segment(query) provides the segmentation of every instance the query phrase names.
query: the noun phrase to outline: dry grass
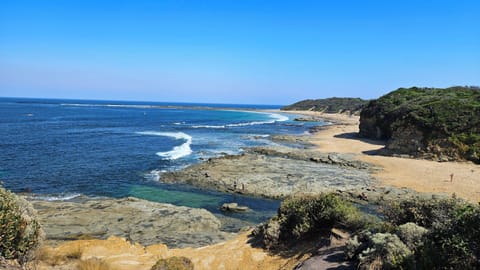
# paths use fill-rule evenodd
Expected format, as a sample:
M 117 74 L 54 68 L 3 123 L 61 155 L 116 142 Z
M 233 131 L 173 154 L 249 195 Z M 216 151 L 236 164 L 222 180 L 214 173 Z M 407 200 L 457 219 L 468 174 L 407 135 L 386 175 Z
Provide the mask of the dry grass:
M 39 261 L 43 262 L 49 265 L 54 266 L 64 264 L 69 261 L 82 259 L 81 258 L 83 251 L 79 248 L 70 250 L 70 251 L 60 254 L 56 253 L 53 249 L 49 248 L 40 248 L 36 253 L 36 260 Z
M 80 270 L 110 270 L 111 268 L 109 264 L 102 260 L 97 258 L 93 258 L 82 261 L 80 261 L 77 265 L 77 269 Z

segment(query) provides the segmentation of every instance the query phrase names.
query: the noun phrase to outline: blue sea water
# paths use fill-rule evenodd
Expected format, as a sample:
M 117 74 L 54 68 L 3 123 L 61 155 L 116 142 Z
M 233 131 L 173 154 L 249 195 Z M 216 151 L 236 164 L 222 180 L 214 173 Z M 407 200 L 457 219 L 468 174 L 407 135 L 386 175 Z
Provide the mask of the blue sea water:
M 280 106 L 216 104 L 196 104 L 140 102 L 97 101 L 0 98 L 0 178 L 3 182 L 3 186 L 16 192 L 28 190 L 40 197 L 51 200 L 72 198 L 80 194 L 91 196 L 123 197 L 132 196 L 149 200 L 193 207 L 202 207 L 220 215 L 218 208 L 224 202 L 236 201 L 253 209 L 251 214 L 236 214 L 237 218 L 255 222 L 261 221 L 273 215 L 279 205 L 278 201 L 215 192 L 184 185 L 163 184 L 159 179 L 161 172 L 175 170 L 203 160 L 226 153 L 232 154 L 241 152 L 243 147 L 274 144 L 267 137 L 272 134 L 300 134 L 306 132 L 311 124 L 294 123 L 284 114 L 244 111 L 242 109 L 276 109 Z M 236 110 L 217 110 L 228 107 Z

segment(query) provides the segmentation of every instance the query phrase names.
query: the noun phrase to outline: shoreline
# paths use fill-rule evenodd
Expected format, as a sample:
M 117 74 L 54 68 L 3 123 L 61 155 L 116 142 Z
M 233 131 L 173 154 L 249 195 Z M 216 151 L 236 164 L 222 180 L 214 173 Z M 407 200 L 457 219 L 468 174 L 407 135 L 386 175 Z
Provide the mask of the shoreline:
M 446 194 L 450 196 L 454 194 L 459 197 L 475 203 L 480 202 L 480 166 L 470 162 L 441 162 L 422 159 L 406 158 L 377 155 L 376 152 L 383 147 L 386 142 L 360 138 L 356 135 L 358 132 L 359 116 L 348 116 L 340 114 L 324 114 L 319 112 L 303 111 L 291 111 L 297 114 L 305 115 L 337 121 L 337 124 L 326 126 L 312 135 L 310 142 L 316 146 L 317 151 L 324 152 L 328 152 L 349 153 L 355 155 L 359 160 L 373 164 L 383 168 L 374 172 L 373 175 L 381 186 L 391 186 L 399 188 L 409 188 L 419 192 Z M 450 181 L 450 174 L 453 174 L 453 181 Z
M 243 154 L 213 158 L 181 170 L 184 176 L 191 177 L 184 182 L 199 187 L 233 193 L 241 193 L 228 187 L 241 184 L 238 177 L 244 176 L 245 181 L 256 175 L 260 175 L 257 186 L 252 182 L 248 183 L 247 189 L 255 191 L 246 195 L 261 196 L 269 193 L 267 187 L 278 195 L 279 190 L 286 192 L 281 197 L 304 191 L 323 192 L 321 186 L 327 185 L 330 191 L 344 194 L 355 200 L 360 194 L 369 198 L 364 203 L 386 196 L 390 198 L 404 198 L 408 196 L 435 196 L 427 192 L 440 193 L 435 189 L 421 189 L 417 178 L 416 185 L 412 185 L 403 178 L 407 170 L 394 170 L 406 162 L 415 170 L 434 164 L 451 169 L 451 166 L 465 166 L 469 168 L 476 165 L 465 163 L 447 163 L 452 165 L 424 160 L 379 156 L 373 155 L 374 151 L 384 146 L 381 142 L 360 139 L 355 136 L 358 123 L 358 116 L 296 111 L 292 112 L 274 111 L 276 113 L 306 115 L 331 122 L 333 124 L 317 128 L 312 135 L 302 136 L 301 142 L 314 144 L 305 149 L 284 147 L 259 147 L 249 148 Z M 210 269 L 222 267 L 232 270 L 239 265 L 249 266 L 245 269 L 276 269 L 288 265 L 292 268 L 301 260 L 294 256 L 286 257 L 271 254 L 266 250 L 251 244 L 249 236 L 250 231 L 240 231 L 230 238 L 215 244 L 206 245 L 201 247 L 169 248 L 163 243 L 144 246 L 116 237 L 111 237 L 106 240 L 86 240 L 66 241 L 56 247 L 44 247 L 52 254 L 67 254 L 73 250 L 82 250 L 82 260 L 90 258 L 100 258 L 118 269 L 150 269 L 157 259 L 175 256 L 186 256 L 194 262 L 196 269 Z M 337 182 L 321 182 L 333 172 L 340 176 Z M 346 180 L 359 185 L 346 187 L 344 178 L 347 174 Z M 359 172 L 369 180 L 358 183 Z M 220 227 L 213 217 L 212 225 L 215 232 Z M 279 188 L 275 183 L 289 187 L 298 187 L 288 190 Z M 456 192 L 459 197 L 470 199 L 466 193 Z M 402 179 L 398 185 L 388 179 Z M 180 174 L 173 173 L 172 182 L 177 179 Z M 222 181 L 220 186 L 215 186 L 217 178 Z M 297 141 L 298 136 L 291 136 L 290 140 Z M 317 174 L 327 168 L 324 176 Z M 203 217 L 207 219 L 210 213 L 204 213 Z M 343 184 L 345 189 L 339 188 L 338 184 Z M 318 186 L 311 185 L 315 182 L 320 182 Z M 275 193 L 271 193 L 268 197 L 275 197 Z M 422 179 L 428 182 L 431 178 Z
M 476 181 L 480 184 L 480 175 L 475 164 L 457 162 L 441 163 L 433 161 L 383 156 L 375 155 L 375 151 L 383 147 L 383 142 L 357 138 L 359 116 L 339 114 L 330 114 L 308 111 L 291 111 L 267 110 L 264 112 L 308 116 L 320 121 L 328 121 L 332 124 L 314 128 L 314 133 L 309 135 L 283 135 L 281 140 L 305 145 L 303 149 L 284 146 L 249 147 L 241 154 L 216 157 L 189 166 L 179 171 L 163 173 L 160 177 L 161 182 L 176 184 L 186 184 L 208 190 L 279 200 L 298 193 L 347 192 L 352 198 L 359 194 L 367 193 L 369 198 L 374 198 L 384 190 L 393 188 L 398 189 L 393 193 L 400 197 L 410 192 L 401 190 L 406 188 L 416 192 L 450 195 L 454 193 L 459 197 L 475 202 L 480 199 L 480 186 L 468 186 Z M 453 183 L 447 180 L 451 170 L 456 170 Z M 443 174 L 444 178 L 438 178 Z M 374 189 L 373 195 L 370 189 Z

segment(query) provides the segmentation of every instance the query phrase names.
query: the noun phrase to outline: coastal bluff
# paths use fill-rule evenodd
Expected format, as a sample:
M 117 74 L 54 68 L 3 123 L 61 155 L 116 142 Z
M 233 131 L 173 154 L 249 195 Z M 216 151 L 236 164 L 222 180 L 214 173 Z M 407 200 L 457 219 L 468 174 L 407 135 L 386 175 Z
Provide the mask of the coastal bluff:
M 434 88 L 413 88 L 401 88 L 369 102 L 360 115 L 359 136 L 365 138 L 386 140 L 386 146 L 381 152 L 388 155 L 402 155 L 441 161 L 456 161 L 469 160 L 480 164 L 480 88 L 474 87 L 453 87 L 444 89 Z
M 327 113 L 347 113 L 351 114 L 358 115 L 368 102 L 369 101 L 359 98 L 347 98 L 331 97 L 333 98 L 319 99 L 309 99 L 300 101 L 293 104 L 282 107 L 281 110 L 286 111 L 317 111 Z

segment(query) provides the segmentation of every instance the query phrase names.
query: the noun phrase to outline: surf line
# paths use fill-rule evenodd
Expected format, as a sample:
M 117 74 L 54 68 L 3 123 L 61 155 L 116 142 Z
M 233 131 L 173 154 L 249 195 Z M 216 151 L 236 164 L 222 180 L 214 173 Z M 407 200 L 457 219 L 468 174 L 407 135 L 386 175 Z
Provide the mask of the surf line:
M 192 141 L 192 137 L 186 133 L 180 132 L 164 132 L 147 131 L 143 132 L 135 132 L 140 135 L 155 136 L 161 136 L 174 138 L 178 140 L 186 140 L 183 144 L 173 147 L 173 149 L 169 151 L 161 152 L 157 152 L 156 155 L 169 160 L 174 160 L 190 155 L 192 152 L 191 147 Z

